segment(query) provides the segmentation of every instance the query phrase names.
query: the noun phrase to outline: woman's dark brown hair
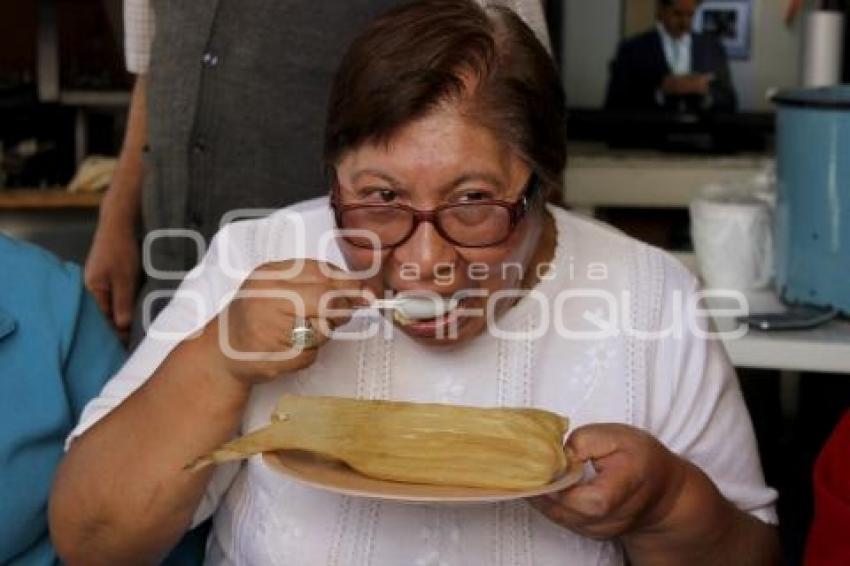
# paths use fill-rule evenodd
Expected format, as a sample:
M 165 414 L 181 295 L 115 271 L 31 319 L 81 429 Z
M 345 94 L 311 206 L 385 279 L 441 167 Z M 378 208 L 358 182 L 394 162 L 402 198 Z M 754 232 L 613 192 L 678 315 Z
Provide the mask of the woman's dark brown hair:
M 324 147 L 324 161 L 331 171 L 345 152 L 366 143 L 387 143 L 398 129 L 424 116 L 442 104 L 455 102 L 464 114 L 490 130 L 527 162 L 543 181 L 548 190 L 559 191 L 566 155 L 565 107 L 563 90 L 552 59 L 529 27 L 512 10 L 496 7 L 483 8 L 471 0 L 420 0 L 393 9 L 372 23 L 350 46 L 335 77 L 329 104 Z

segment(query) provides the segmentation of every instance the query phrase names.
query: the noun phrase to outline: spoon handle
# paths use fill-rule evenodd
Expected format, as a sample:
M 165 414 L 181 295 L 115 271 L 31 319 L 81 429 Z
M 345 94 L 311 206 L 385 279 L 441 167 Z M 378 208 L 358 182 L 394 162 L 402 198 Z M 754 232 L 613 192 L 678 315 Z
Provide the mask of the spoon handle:
M 368 305 L 372 308 L 381 309 L 397 309 L 402 301 L 395 299 L 376 299 Z

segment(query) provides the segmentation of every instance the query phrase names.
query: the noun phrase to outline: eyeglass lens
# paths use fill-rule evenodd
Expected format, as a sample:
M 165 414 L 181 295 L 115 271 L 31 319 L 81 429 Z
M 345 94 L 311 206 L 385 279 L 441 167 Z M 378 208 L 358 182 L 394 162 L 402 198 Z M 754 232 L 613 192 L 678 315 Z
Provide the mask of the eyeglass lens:
M 490 245 L 500 242 L 509 234 L 511 227 L 511 217 L 509 209 L 503 206 L 494 204 L 465 204 L 440 209 L 434 217 L 435 226 L 442 236 L 456 245 L 474 247 Z M 399 244 L 411 235 L 416 219 L 414 212 L 404 208 L 392 206 L 366 206 L 347 209 L 341 212 L 341 222 L 342 228 L 353 231 L 373 234 L 382 248 L 392 247 Z M 353 233 L 346 234 L 347 241 L 355 246 L 373 248 L 376 243 L 367 236 Z

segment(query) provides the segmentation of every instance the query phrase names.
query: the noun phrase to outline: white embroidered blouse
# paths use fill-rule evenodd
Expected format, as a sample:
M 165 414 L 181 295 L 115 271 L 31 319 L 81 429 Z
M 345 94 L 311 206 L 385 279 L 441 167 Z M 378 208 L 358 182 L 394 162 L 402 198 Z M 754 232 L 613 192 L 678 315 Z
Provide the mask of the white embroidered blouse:
M 501 337 L 486 333 L 464 346 L 449 350 L 424 347 L 397 331 L 358 341 L 334 340 L 321 350 L 315 365 L 254 389 L 244 415 L 243 433 L 266 425 L 279 394 L 330 395 L 488 406 L 538 406 L 569 416 L 574 426 L 603 422 L 625 423 L 648 430 L 673 451 L 701 467 L 730 501 L 765 521 L 775 522 L 775 492 L 764 483 L 751 426 L 736 380 L 721 343 L 677 330 L 680 313 L 695 320 L 687 306 L 697 289 L 696 280 L 671 257 L 600 224 L 553 208 L 559 238 L 552 268 L 531 297 L 525 298 L 498 320 Z M 531 566 L 624 564 L 624 556 L 617 542 L 585 539 L 548 521 L 524 502 L 472 505 L 416 505 L 374 501 L 342 496 L 297 484 L 275 473 L 256 457 L 246 463 L 219 467 L 196 514 L 196 523 L 213 515 L 214 523 L 207 558 L 208 564 L 377 565 L 446 566 L 496 564 Z M 184 281 L 180 293 L 155 322 L 147 338 L 124 367 L 88 406 L 69 441 L 89 428 L 146 381 L 176 344 L 209 321 L 226 298 L 258 264 L 304 255 L 344 265 L 332 238 L 333 222 L 326 199 L 316 199 L 279 212 L 267 218 L 231 224 L 220 232 L 202 263 Z M 357 317 L 342 330 L 387 324 L 377 317 Z M 660 338 L 647 339 L 629 328 L 646 332 L 674 329 Z M 616 297 L 616 308 L 604 297 Z

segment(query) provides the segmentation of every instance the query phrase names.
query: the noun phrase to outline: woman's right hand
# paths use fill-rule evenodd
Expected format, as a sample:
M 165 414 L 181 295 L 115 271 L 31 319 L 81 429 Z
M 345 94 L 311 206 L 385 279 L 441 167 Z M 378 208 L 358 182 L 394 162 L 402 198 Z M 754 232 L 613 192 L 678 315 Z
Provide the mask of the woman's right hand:
M 204 335 L 208 339 L 207 352 L 214 350 L 215 354 L 207 358 L 237 382 L 248 386 L 274 380 L 283 374 L 309 367 L 315 360 L 318 349 L 328 341 L 331 331 L 349 320 L 354 309 L 366 303 L 360 282 L 332 265 L 314 260 L 304 259 L 270 263 L 257 268 L 245 281 L 230 304 L 208 325 Z M 314 345 L 307 349 L 293 344 L 291 335 L 294 325 L 303 323 L 305 318 L 313 329 Z

